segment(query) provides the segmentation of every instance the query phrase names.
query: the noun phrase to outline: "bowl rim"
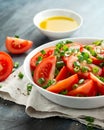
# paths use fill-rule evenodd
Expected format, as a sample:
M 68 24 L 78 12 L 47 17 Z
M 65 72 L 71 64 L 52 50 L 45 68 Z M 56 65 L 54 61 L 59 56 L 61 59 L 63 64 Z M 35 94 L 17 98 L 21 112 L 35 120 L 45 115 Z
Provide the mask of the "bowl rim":
M 27 75 L 26 71 L 28 69 L 26 68 L 26 64 L 29 59 L 30 62 L 30 60 L 33 55 L 32 53 L 36 54 L 37 52 L 36 53 L 34 52 L 38 50 L 38 53 L 41 48 L 47 48 L 43 46 L 47 46 L 48 43 L 49 46 L 47 47 L 52 46 L 52 43 L 54 45 L 61 41 L 69 40 L 73 40 L 71 41 L 76 40 L 82 40 L 80 39 L 85 40 L 100 40 L 104 39 L 104 38 L 100 37 L 76 37 L 72 38 L 67 38 L 55 40 L 54 41 L 48 42 L 36 48 L 28 54 L 24 60 L 23 66 L 26 77 L 28 78 L 30 82 L 32 82 L 34 87 L 36 86 L 37 90 L 38 88 L 41 89 L 43 91 L 44 91 L 53 95 L 55 95 L 61 97 L 72 99 L 81 100 L 95 99 L 104 98 L 104 95 L 97 96 L 87 97 L 80 97 L 68 96 L 55 93 L 49 91 L 41 87 L 34 83 L 33 79 L 32 81 L 31 78 Z
M 54 9 L 48 9 L 38 12 L 33 18 L 33 22 L 36 27 L 42 31 L 49 33 L 58 34 L 70 33 L 77 30 L 81 27 L 83 23 L 83 19 L 81 15 L 78 13 L 74 11 L 69 9 L 60 8 L 56 8 Z M 56 31 L 58 32 L 52 31 L 51 31 L 40 28 L 39 24 L 36 24 L 36 17 L 42 13 L 48 12 L 52 12 L 50 11 L 66 11 L 68 13 L 72 13 L 76 15 L 80 20 L 80 22 L 77 27 L 71 30 L 67 31 L 58 31 L 60 32 Z M 60 16 L 62 16 L 61 14 Z

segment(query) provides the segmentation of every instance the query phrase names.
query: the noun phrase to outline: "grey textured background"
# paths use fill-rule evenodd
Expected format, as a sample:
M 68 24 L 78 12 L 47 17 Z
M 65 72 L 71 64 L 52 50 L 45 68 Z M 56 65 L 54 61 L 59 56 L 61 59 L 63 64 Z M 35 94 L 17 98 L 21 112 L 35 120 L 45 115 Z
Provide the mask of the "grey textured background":
M 82 26 L 80 30 L 75 33 L 72 37 L 104 37 L 104 0 L 58 0 L 7 0 L 0 0 L 0 51 L 7 51 L 5 47 L 5 40 L 6 36 L 11 36 L 18 35 L 22 38 L 29 39 L 33 41 L 34 43 L 32 50 L 33 49 L 40 45 L 50 41 L 48 38 L 41 34 L 33 24 L 33 16 L 40 11 L 47 9 L 54 8 L 63 8 L 73 10 L 80 14 L 83 18 L 84 21 Z M 31 118 L 26 115 L 24 106 L 19 106 L 14 103 L 0 99 L 0 130 L 87 130 L 85 126 L 75 121 L 68 119 L 59 118 L 59 117 L 44 119 L 35 119 Z M 24 59 L 29 52 L 26 53 L 18 56 L 19 55 L 10 55 L 13 57 L 14 61 L 18 61 L 21 65 L 23 63 Z

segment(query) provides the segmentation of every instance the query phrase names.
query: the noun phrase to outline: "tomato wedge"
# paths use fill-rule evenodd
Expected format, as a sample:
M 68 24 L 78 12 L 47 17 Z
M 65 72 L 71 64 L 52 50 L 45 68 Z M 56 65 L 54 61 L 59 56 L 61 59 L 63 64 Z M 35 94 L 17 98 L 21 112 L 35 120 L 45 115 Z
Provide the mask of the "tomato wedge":
M 46 85 L 48 81 L 53 79 L 54 77 L 55 69 L 56 61 L 56 57 L 54 56 L 50 56 L 50 57 L 43 59 L 40 64 L 39 63 L 35 69 L 33 77 L 34 82 L 40 86 L 42 86 Z M 40 78 L 41 79 L 44 79 L 44 82 L 43 83 L 39 83 Z
M 89 78 L 92 79 L 95 83 L 97 85 L 99 94 L 100 94 L 104 95 L 104 82 L 103 82 L 96 77 L 93 73 L 90 73 Z
M 68 58 L 66 64 L 67 67 L 69 71 L 73 74 L 75 73 L 73 65 L 74 62 L 78 60 L 78 58 L 76 56 L 72 55 L 69 57 Z
M 58 82 L 54 85 L 49 86 L 47 89 L 47 90 L 52 92 L 57 93 L 61 92 L 65 90 L 69 90 L 67 91 L 71 90 L 73 85 L 78 82 L 78 75 L 76 74 L 73 75 L 65 79 Z
M 55 47 L 51 47 L 44 49 L 45 53 L 46 54 L 42 54 L 41 52 L 39 52 L 32 57 L 30 62 L 30 66 L 31 70 L 34 70 L 36 66 L 36 63 L 39 57 L 42 57 L 42 59 L 46 58 L 54 54 L 54 51 Z
M 97 89 L 92 80 L 86 80 L 84 84 L 78 86 L 76 89 L 69 91 L 68 95 L 71 96 L 95 96 L 97 93 Z
M 0 51 L 0 81 L 2 81 L 6 79 L 11 73 L 13 68 L 13 61 L 11 57 L 9 56 L 11 55 L 9 55 L 5 52 Z
M 6 43 L 5 44 L 8 51 L 14 54 L 20 54 L 25 52 L 29 50 L 32 46 L 33 42 L 31 41 L 18 38 L 11 37 L 7 37 L 6 39 Z
M 68 70 L 66 66 L 63 66 L 58 74 L 55 79 L 57 80 L 55 81 L 59 81 L 64 79 L 68 77 L 69 75 L 69 74 Z

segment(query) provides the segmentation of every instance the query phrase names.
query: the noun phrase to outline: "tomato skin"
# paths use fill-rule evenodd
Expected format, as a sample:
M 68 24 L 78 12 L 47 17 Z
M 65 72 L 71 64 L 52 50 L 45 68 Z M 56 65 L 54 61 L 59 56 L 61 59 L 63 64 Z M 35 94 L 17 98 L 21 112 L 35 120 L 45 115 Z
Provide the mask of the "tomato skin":
M 73 90 L 69 91 L 68 95 L 71 96 L 79 96 L 77 95 L 86 96 L 95 96 L 97 93 L 97 89 L 92 80 L 86 80 L 84 84 L 81 85 L 77 88 Z
M 51 47 L 44 49 L 46 53 L 44 56 L 41 52 L 39 52 L 32 57 L 30 61 L 30 67 L 32 71 L 35 70 L 36 64 L 36 62 L 39 56 L 40 58 L 40 55 L 43 59 L 48 57 L 54 54 L 54 51 L 55 47 Z
M 54 77 L 55 68 L 56 62 L 56 57 L 55 56 L 52 56 L 48 57 L 42 60 L 40 64 L 38 64 L 34 71 L 33 78 L 34 82 L 40 86 L 43 86 L 47 84 L 48 80 L 52 80 Z M 41 78 L 44 78 L 45 80 L 46 81 L 42 84 L 39 84 L 38 80 Z
M 0 50 L 0 81 L 2 81 L 6 79 L 12 72 L 13 66 L 13 61 L 10 55 L 5 52 L 1 52 Z
M 98 90 L 99 93 L 103 95 L 104 95 L 104 82 L 100 81 L 93 73 L 90 73 L 89 78 L 93 80 L 97 86 Z
M 13 54 L 20 54 L 25 52 L 29 50 L 32 46 L 33 42 L 31 41 L 18 38 L 11 37 L 7 37 L 5 43 L 5 47 L 6 45 L 7 50 Z

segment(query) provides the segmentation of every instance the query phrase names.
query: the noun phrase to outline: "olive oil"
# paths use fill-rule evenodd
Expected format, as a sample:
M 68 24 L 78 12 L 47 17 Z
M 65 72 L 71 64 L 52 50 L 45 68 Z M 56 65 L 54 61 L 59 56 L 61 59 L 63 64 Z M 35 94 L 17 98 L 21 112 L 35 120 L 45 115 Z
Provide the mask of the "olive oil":
M 42 21 L 41 21 L 39 26 L 41 26 L 39 27 L 45 30 L 58 32 L 62 32 L 69 31 L 75 29 L 78 25 L 77 21 L 72 18 L 63 16 L 53 16 L 55 17 L 50 17 L 46 19 L 45 19 Z

